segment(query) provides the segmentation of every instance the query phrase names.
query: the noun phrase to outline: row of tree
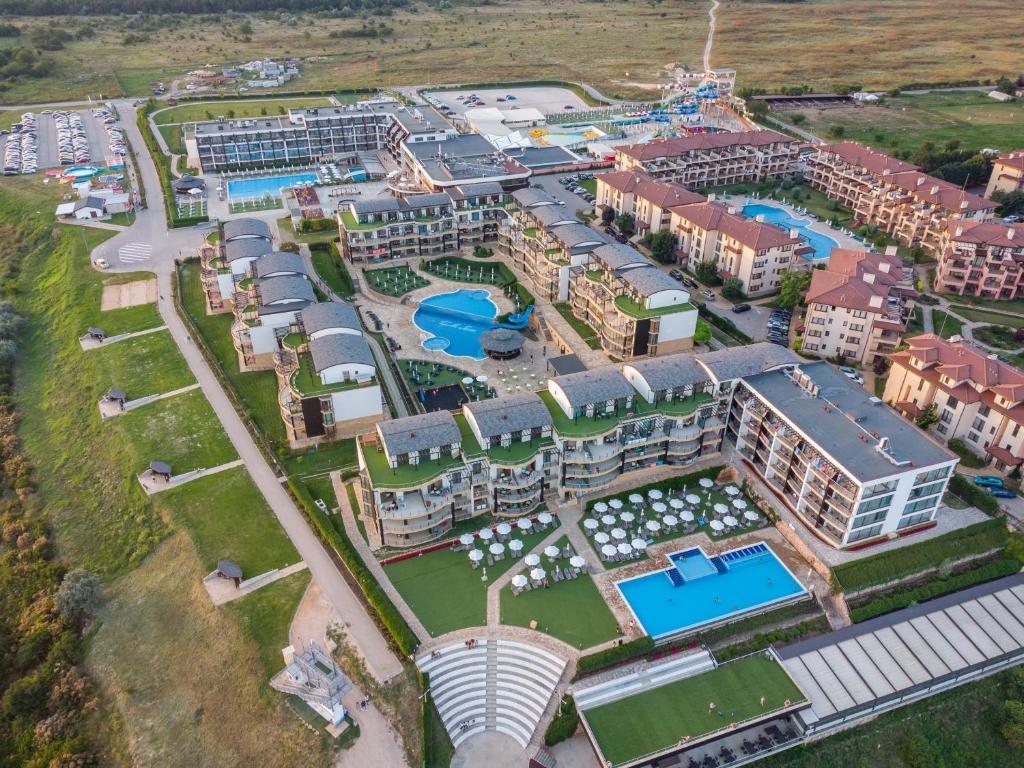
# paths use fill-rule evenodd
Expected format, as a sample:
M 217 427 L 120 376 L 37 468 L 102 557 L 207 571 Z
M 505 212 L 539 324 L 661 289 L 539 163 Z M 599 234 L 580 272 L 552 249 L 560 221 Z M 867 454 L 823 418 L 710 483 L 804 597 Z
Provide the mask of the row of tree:
M 187 13 L 194 14 L 234 12 L 317 11 L 338 10 L 340 5 L 356 10 L 393 10 L 412 6 L 412 0 L 346 0 L 342 3 L 325 0 L 0 0 L 0 13 L 28 16 L 136 14 L 140 13 L 153 14 Z

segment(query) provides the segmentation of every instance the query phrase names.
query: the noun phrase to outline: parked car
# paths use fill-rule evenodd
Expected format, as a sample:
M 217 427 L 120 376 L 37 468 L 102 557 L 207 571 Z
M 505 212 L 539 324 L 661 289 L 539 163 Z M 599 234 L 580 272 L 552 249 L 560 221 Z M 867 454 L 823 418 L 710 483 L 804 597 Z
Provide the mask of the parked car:
M 1013 490 L 1003 487 L 989 487 L 988 490 L 989 494 L 998 498 L 1014 498 L 1018 495 Z
M 751 306 L 745 303 L 741 303 L 733 306 L 732 311 L 737 314 L 742 313 L 748 312 L 751 310 Z
M 698 285 L 695 281 L 689 278 L 684 275 L 681 279 L 682 284 L 687 287 L 693 289 L 697 289 Z
M 996 476 L 974 475 L 974 483 L 979 486 L 994 488 L 1000 488 L 1004 487 L 1004 481 L 1000 478 Z
M 98 258 L 94 260 L 96 268 L 104 270 L 109 268 L 109 262 L 102 258 Z
M 838 369 L 843 375 L 859 384 L 863 384 L 864 380 L 862 375 L 852 368 L 847 366 L 842 366 Z
M 706 289 L 703 291 L 703 295 L 707 301 L 712 301 L 715 299 L 715 294 L 710 289 Z
M 678 281 L 682 282 L 684 279 L 683 273 L 678 269 L 674 269 L 669 272 L 669 276 Z

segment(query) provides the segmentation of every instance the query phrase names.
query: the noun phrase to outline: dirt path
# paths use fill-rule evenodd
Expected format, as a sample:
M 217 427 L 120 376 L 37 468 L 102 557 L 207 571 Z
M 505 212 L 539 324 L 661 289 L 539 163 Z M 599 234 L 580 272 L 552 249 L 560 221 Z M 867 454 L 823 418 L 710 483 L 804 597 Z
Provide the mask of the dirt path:
M 709 18 L 709 25 L 708 34 L 703 55 L 703 62 L 704 70 L 707 71 L 711 69 L 710 59 L 713 46 L 713 39 L 716 26 L 716 12 L 720 5 L 720 0 L 713 0 L 712 5 L 708 12 Z

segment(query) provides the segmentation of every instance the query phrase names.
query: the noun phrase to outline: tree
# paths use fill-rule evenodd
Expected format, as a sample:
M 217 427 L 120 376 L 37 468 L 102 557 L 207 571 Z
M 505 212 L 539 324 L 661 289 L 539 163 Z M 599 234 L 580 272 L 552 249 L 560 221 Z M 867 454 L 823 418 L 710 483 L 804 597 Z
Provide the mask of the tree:
M 841 125 L 834 125 L 829 128 L 829 134 L 837 138 L 842 138 L 845 134 L 845 127 Z
M 607 206 L 602 209 L 601 216 L 601 221 L 604 226 L 610 226 L 614 220 L 616 216 L 615 210 L 609 206 Z
M 633 235 L 635 231 L 635 221 L 633 215 L 628 213 L 621 213 L 615 220 L 615 226 L 621 233 L 627 237 L 629 237 Z
M 723 282 L 722 287 L 722 295 L 729 300 L 740 300 L 746 297 L 743 291 L 743 283 L 740 278 L 730 277 Z
M 1024 212 L 1024 191 L 1015 191 L 1007 193 L 998 191 L 993 193 L 992 198 L 1001 204 L 997 212 L 1001 216 L 1018 215 Z
M 61 615 L 65 620 L 77 624 L 94 616 L 98 606 L 101 589 L 101 585 L 97 576 L 91 572 L 79 568 L 69 571 L 64 577 L 56 595 L 56 604 Z
M 791 309 L 800 303 L 810 284 L 812 275 L 809 271 L 785 271 L 780 278 L 781 284 L 779 296 L 776 305 L 783 308 Z
M 915 421 L 915 424 L 921 429 L 926 430 L 938 423 L 939 419 L 938 410 L 934 402 L 929 404 Z
M 694 269 L 694 273 L 698 280 L 706 285 L 713 286 L 717 286 L 723 284 L 719 276 L 715 261 L 709 260 L 703 261 L 697 264 Z
M 673 263 L 675 260 L 675 252 L 676 240 L 672 233 L 668 230 L 662 230 L 662 231 L 651 233 L 645 238 L 645 245 L 650 249 L 652 257 L 659 262 L 665 264 Z

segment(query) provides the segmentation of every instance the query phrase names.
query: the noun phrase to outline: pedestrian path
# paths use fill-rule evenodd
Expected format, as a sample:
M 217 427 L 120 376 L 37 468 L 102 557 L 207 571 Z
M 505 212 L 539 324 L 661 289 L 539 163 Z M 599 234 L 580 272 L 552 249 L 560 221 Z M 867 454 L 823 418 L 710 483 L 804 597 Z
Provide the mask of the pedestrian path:
M 100 339 L 87 334 L 79 337 L 80 345 L 84 351 L 88 351 L 129 339 L 150 334 L 167 329 L 167 324 L 135 332 L 121 334 Z
M 225 471 L 245 464 L 240 458 L 233 461 L 210 468 L 201 468 L 178 475 L 174 475 L 168 480 L 160 480 L 153 474 L 151 470 L 147 470 L 138 476 L 139 481 L 147 495 L 153 495 L 188 483 L 199 478 Z
M 127 401 L 120 405 L 115 401 L 104 398 L 99 401 L 100 417 L 104 419 L 112 418 L 151 403 L 189 392 L 199 388 L 199 383 L 191 385 L 167 392 L 148 396 Z
M 217 571 L 212 572 L 204 578 L 203 583 L 214 605 L 219 606 L 246 596 L 259 589 L 308 568 L 303 560 L 283 568 L 268 571 L 243 581 L 236 588 L 232 581 L 225 579 L 218 575 Z

